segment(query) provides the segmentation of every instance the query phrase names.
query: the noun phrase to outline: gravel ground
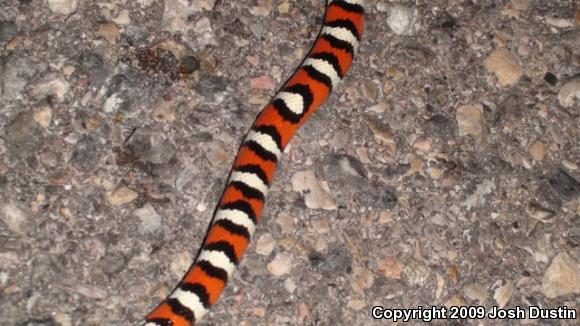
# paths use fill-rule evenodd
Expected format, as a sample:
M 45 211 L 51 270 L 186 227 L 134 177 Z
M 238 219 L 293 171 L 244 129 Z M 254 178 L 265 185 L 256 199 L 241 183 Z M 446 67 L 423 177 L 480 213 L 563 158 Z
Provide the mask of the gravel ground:
M 218 304 L 205 319 L 203 325 L 385 325 L 393 321 L 371 319 L 371 307 L 399 308 L 469 306 L 516 308 L 540 307 L 580 309 L 580 3 L 562 0 L 422 0 L 398 2 L 367 0 L 367 31 L 352 69 L 324 107 L 302 129 L 287 150 L 271 189 L 262 222 L 242 263 Z M 1 325 L 134 325 L 169 292 L 187 269 L 201 241 L 240 141 L 257 113 L 298 64 L 318 32 L 324 5 L 322 0 L 177 0 L 155 1 L 0 0 L 0 305 Z M 440 321 L 435 324 L 517 324 L 544 325 L 577 324 L 574 320 L 533 319 L 528 315 L 524 320 Z

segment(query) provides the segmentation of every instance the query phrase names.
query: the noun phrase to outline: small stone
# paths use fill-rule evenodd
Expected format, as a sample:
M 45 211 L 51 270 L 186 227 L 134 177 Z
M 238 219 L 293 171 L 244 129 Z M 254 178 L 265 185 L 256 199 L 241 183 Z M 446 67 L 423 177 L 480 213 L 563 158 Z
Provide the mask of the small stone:
M 188 187 L 193 184 L 194 178 L 197 174 L 197 170 L 194 165 L 189 165 L 185 166 L 183 170 L 179 173 L 176 179 L 175 184 L 176 189 L 180 192 L 184 192 L 187 188 Z
M 283 2 L 283 3 L 279 5 L 277 9 L 280 14 L 287 14 L 289 11 L 289 3 L 286 1 Z
M 0 220 L 2 220 L 9 230 L 13 232 L 24 237 L 30 228 L 31 224 L 30 218 L 30 214 L 25 206 L 21 203 L 17 202 L 13 200 L 6 200 L 0 204 Z
M 98 35 L 102 36 L 108 43 L 112 44 L 116 44 L 119 31 L 118 26 L 113 23 L 102 23 L 99 28 Z
M 113 18 L 112 21 L 118 25 L 124 26 L 130 24 L 131 20 L 130 21 L 129 11 L 126 9 L 124 9 L 120 11 L 116 18 Z
M 403 271 L 403 267 L 401 263 L 394 257 L 388 257 L 385 259 L 380 261 L 378 269 L 384 276 L 390 279 L 400 279 Z
M 310 170 L 299 172 L 294 174 L 291 181 L 293 190 L 299 192 L 304 193 L 305 203 L 308 208 L 315 209 L 336 210 L 337 206 L 331 195 L 327 185 L 316 178 L 314 171 Z
M 567 169 L 572 171 L 576 171 L 578 169 L 578 165 L 577 164 L 566 159 L 562 160 L 562 165 Z
M 276 223 L 280 226 L 280 230 L 282 234 L 287 234 L 291 233 L 294 229 L 294 221 L 293 217 L 289 214 L 285 212 L 281 212 L 278 216 L 276 220 Z
M 261 255 L 266 256 L 268 256 L 274 249 L 277 243 L 273 236 L 271 234 L 267 233 L 263 234 L 258 238 L 256 246 L 256 252 Z
M 570 28 L 575 26 L 575 22 L 574 19 L 561 18 L 555 17 L 547 17 L 545 21 L 546 21 L 547 24 L 557 28 Z
M 365 179 L 367 178 L 367 173 L 363 164 L 354 157 L 349 155 L 335 154 L 330 154 L 325 157 L 323 164 L 323 169 L 325 177 L 328 181 L 335 182 L 340 182 L 341 184 L 350 183 Z
M 467 306 L 467 303 L 464 298 L 456 294 L 453 294 L 443 305 L 449 308 L 452 307 L 462 307 Z
M 33 84 L 30 88 L 30 95 L 35 98 L 41 100 L 45 99 L 49 97 L 56 102 L 59 103 L 63 102 L 65 97 L 69 91 L 70 85 L 67 81 L 54 74 L 51 74 L 42 80 Z
M 536 161 L 543 161 L 546 156 L 546 149 L 545 145 L 541 142 L 540 141 L 536 141 L 529 147 L 528 151 L 532 158 Z
M 192 74 L 196 71 L 200 69 L 200 63 L 198 59 L 194 56 L 192 55 L 188 55 L 183 58 L 181 62 L 178 70 L 180 74 L 181 75 L 186 77 Z
M 531 0 L 511 0 L 512 6 L 516 9 L 520 11 L 524 11 L 528 9 L 531 3 Z
M 52 151 L 45 151 L 39 154 L 39 156 L 40 160 L 43 165 L 47 167 L 52 168 L 56 167 L 59 161 L 59 159 L 56 153 Z
M 75 70 L 75 67 L 72 65 L 65 65 L 62 69 L 62 71 L 65 76 L 69 76 L 73 74 Z
M 494 73 L 499 80 L 500 86 L 508 86 L 517 83 L 523 74 L 523 69 L 520 64 L 518 58 L 508 50 L 504 48 L 498 48 L 491 53 L 485 60 L 484 65 L 488 71 Z
M 456 266 L 449 266 L 447 269 L 447 274 L 451 284 L 454 288 L 457 285 L 458 281 L 458 274 L 459 274 L 458 270 Z
M 154 209 L 151 204 L 147 203 L 146 205 L 141 208 L 137 209 L 132 214 L 140 219 L 140 224 L 138 230 L 139 234 L 153 233 L 157 231 L 161 228 L 161 224 L 162 220 L 160 215 Z
M 499 308 L 504 308 L 507 304 L 511 298 L 514 291 L 514 285 L 513 281 L 509 280 L 506 280 L 503 285 L 499 287 L 495 290 L 493 298 L 494 298 Z
M 290 273 L 293 267 L 292 257 L 286 253 L 278 253 L 272 261 L 267 265 L 267 269 L 269 273 L 275 276 L 279 277 Z
M 425 123 L 423 127 L 425 133 L 434 137 L 436 137 L 446 142 L 450 140 L 454 137 L 455 133 L 455 124 L 452 120 L 441 114 L 437 114 L 432 117 L 427 121 Z
M 284 286 L 286 290 L 290 293 L 294 293 L 297 287 L 296 283 L 291 279 L 289 278 L 284 281 Z
M 48 0 L 48 4 L 51 11 L 55 13 L 65 15 L 69 15 L 76 11 L 78 3 L 77 0 Z
M 373 133 L 376 140 L 386 145 L 388 152 L 391 157 L 395 157 L 397 150 L 397 146 L 395 137 L 388 127 L 380 123 L 371 120 L 366 122 Z
M 355 293 L 360 295 L 364 295 L 364 290 L 365 290 L 371 287 L 374 281 L 374 275 L 370 270 L 362 266 L 358 266 L 353 268 L 352 274 L 351 286 Z
M 250 85 L 252 89 L 264 89 L 271 90 L 275 89 L 276 85 L 276 83 L 267 75 L 263 75 L 252 79 L 250 79 Z
M 413 33 L 415 18 L 412 9 L 406 7 L 401 5 L 394 5 L 388 10 L 387 24 L 395 34 L 400 35 L 410 35 Z
M 167 123 L 171 123 L 175 121 L 177 114 L 175 106 L 176 105 L 174 100 L 163 100 L 159 103 L 158 103 L 153 111 L 153 119 L 160 122 Z
M 347 307 L 353 310 L 358 311 L 366 307 L 367 303 L 363 300 L 353 299 L 354 300 L 349 300 L 347 303 Z
M 414 148 L 426 153 L 429 152 L 433 143 L 432 139 L 428 138 L 414 144 Z
M 190 267 L 193 260 L 193 257 L 191 253 L 187 251 L 182 251 L 175 257 L 171 260 L 170 268 L 171 274 L 177 277 L 182 277 L 183 275 L 188 269 Z
M 410 259 L 407 265 L 404 266 L 403 271 L 405 275 L 407 281 L 410 285 L 415 286 L 420 286 L 424 285 L 428 278 L 431 273 L 429 267 L 422 263 L 414 259 Z
M 364 97 L 370 102 L 375 102 L 379 94 L 379 89 L 375 83 L 371 80 L 367 79 L 362 82 L 361 92 Z
M 107 198 L 110 204 L 114 206 L 121 206 L 129 203 L 133 201 L 138 197 L 138 193 L 124 186 L 122 186 L 116 190 L 112 192 L 107 192 Z
M 574 99 L 580 100 L 580 78 L 569 82 L 563 86 L 560 90 L 558 94 L 558 99 L 560 104 L 565 107 L 570 107 L 574 104 Z
M 550 72 L 547 72 L 544 76 L 544 81 L 545 81 L 552 86 L 554 86 L 558 83 L 558 79 L 557 76 Z
M 55 312 L 53 316 L 54 323 L 56 323 L 56 325 L 63 326 L 71 326 L 73 325 L 72 321 L 72 317 L 68 314 L 61 312 Z
M 379 215 L 379 223 L 381 224 L 385 224 L 390 223 L 394 221 L 393 214 L 392 212 L 386 211 L 382 211 Z
M 571 294 L 580 294 L 580 264 L 575 262 L 565 253 L 560 253 L 553 259 L 551 264 L 548 268 L 542 280 L 542 293 L 549 298 L 554 298 Z
M 44 105 L 34 111 L 33 116 L 34 120 L 40 125 L 45 128 L 48 128 L 50 124 L 52 117 L 52 110 L 50 106 L 46 105 Z
M 478 306 L 479 305 L 484 305 L 487 300 L 488 292 L 486 287 L 482 285 L 477 283 L 474 283 L 469 285 L 464 288 L 464 293 L 467 298 L 471 300 L 477 301 Z
M 483 118 L 482 120 L 483 109 L 482 105 L 464 105 L 458 108 L 456 114 L 456 118 L 458 125 L 458 130 L 459 136 L 471 135 L 472 136 L 479 141 L 481 140 L 481 135 L 483 128 Z
M 17 34 L 17 26 L 15 22 L 11 21 L 0 21 L 0 43 L 8 42 L 10 40 Z
M 263 1 L 257 6 L 252 7 L 250 11 L 252 15 L 257 16 L 262 16 L 264 17 L 269 15 L 272 5 L 272 1 Z

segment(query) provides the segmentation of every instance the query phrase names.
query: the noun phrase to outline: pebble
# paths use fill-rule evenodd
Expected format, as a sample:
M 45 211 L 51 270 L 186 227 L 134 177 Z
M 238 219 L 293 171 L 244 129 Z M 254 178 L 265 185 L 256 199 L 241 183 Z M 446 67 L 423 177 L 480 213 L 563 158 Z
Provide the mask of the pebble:
M 580 294 L 580 264 L 573 261 L 567 253 L 559 253 L 552 261 L 551 265 L 547 269 L 542 279 L 541 290 L 544 295 L 549 298 L 554 298 L 571 294 Z
M 171 261 L 170 268 L 171 274 L 175 277 L 182 277 L 191 265 L 194 257 L 192 255 L 189 251 L 182 251 L 175 256 Z
M 217 0 L 193 0 L 190 6 L 194 12 L 203 11 L 201 10 L 209 11 L 213 10 L 214 7 Z M 188 1 L 183 1 L 186 2 Z
M 297 284 L 290 278 L 289 278 L 284 281 L 284 286 L 286 290 L 290 293 L 294 293 L 297 288 Z
M 579 104 L 580 102 L 580 78 L 571 81 L 565 84 L 560 90 L 558 94 L 558 99 L 560 104 L 564 107 L 571 107 L 574 103 L 575 98 Z
M 175 147 L 166 137 L 159 128 L 141 128 L 136 131 L 126 144 L 131 153 L 143 161 L 158 164 L 163 164 L 169 162 L 175 153 Z
M 173 123 L 176 119 L 177 115 L 176 108 L 176 103 L 174 99 L 166 100 L 163 99 L 155 105 L 155 108 L 152 113 L 153 115 L 153 119 L 156 121 L 168 124 Z
M 290 273 L 293 267 L 293 263 L 292 258 L 289 254 L 285 253 L 278 253 L 272 261 L 267 265 L 267 269 L 269 273 L 275 276 L 280 277 Z
M 118 25 L 123 26 L 129 25 L 131 21 L 129 13 L 130 12 L 126 9 L 122 9 L 117 16 L 111 20 Z
M 563 18 L 553 17 L 547 17 L 545 20 L 547 24 L 557 28 L 570 28 L 575 26 L 575 22 L 574 19 Z
M 182 0 L 165 0 L 164 3 L 164 10 L 162 18 L 162 22 L 164 30 L 171 31 L 175 31 L 186 30 L 187 26 L 187 17 L 190 13 L 187 2 Z
M 453 294 L 444 304 L 444 306 L 449 308 L 452 307 L 462 307 L 467 306 L 467 303 L 464 298 L 457 294 Z
M 547 153 L 545 145 L 540 141 L 534 141 L 536 142 L 532 143 L 528 150 L 528 151 L 532 158 L 536 161 L 542 161 L 546 157 L 546 153 Z
M 24 237 L 29 230 L 31 226 L 31 219 L 30 221 L 31 214 L 27 212 L 27 208 L 21 203 L 13 200 L 7 199 L 0 204 L 0 219 L 2 220 L 9 230 Z
M 429 138 L 422 140 L 415 143 L 413 146 L 416 149 L 426 153 L 429 152 L 433 143 L 433 140 Z
M 43 105 L 35 110 L 33 114 L 33 117 L 36 122 L 40 125 L 45 128 L 48 128 L 52 119 L 52 109 L 51 107 L 47 105 Z
M 263 75 L 258 77 L 250 79 L 250 85 L 252 89 L 261 89 L 272 90 L 276 88 L 276 84 L 271 78 L 269 75 Z
M 124 186 L 121 186 L 116 190 L 112 192 L 107 192 L 106 197 L 110 204 L 114 206 L 121 206 L 129 203 L 133 201 L 138 197 L 138 193 Z
M 29 112 L 24 112 L 19 114 L 9 122 L 5 129 L 4 139 L 9 150 L 13 154 L 17 157 L 24 157 L 38 150 L 42 145 L 44 139 L 42 129 Z
M 403 271 L 403 267 L 401 263 L 394 257 L 388 257 L 380 261 L 378 268 L 382 275 L 390 279 L 400 279 Z
M 275 238 L 269 233 L 265 233 L 260 236 L 257 241 L 256 246 L 256 252 L 261 255 L 266 256 L 270 255 L 270 254 L 274 249 L 276 246 L 277 242 Z
M 43 100 L 49 97 L 57 103 L 62 103 L 70 88 L 70 84 L 65 80 L 59 76 L 55 74 L 50 74 L 43 79 L 34 83 L 30 86 L 30 90 L 29 94 L 33 97 L 39 100 Z
M 289 3 L 286 1 L 284 1 L 284 2 L 280 4 L 277 8 L 277 9 L 280 14 L 285 14 L 289 13 Z
M 78 3 L 78 1 L 76 0 L 48 0 L 49 9 L 56 14 L 69 15 L 76 11 Z
M 291 180 L 293 190 L 299 192 L 304 193 L 305 203 L 308 208 L 314 209 L 335 210 L 338 208 L 328 189 L 328 185 L 324 182 L 322 182 L 317 179 L 313 170 L 308 170 L 295 173 Z
M 0 21 L 0 43 L 2 43 L 10 41 L 17 33 L 17 26 L 15 22 L 11 21 Z
M 371 287 L 374 281 L 374 276 L 372 272 L 367 267 L 357 266 L 353 268 L 351 276 L 352 278 L 351 282 L 351 286 L 355 293 L 360 295 L 364 295 L 364 290 L 365 290 Z
M 562 165 L 569 170 L 574 171 L 576 171 L 578 169 L 578 165 L 577 164 L 566 159 L 562 160 Z
M 558 83 L 558 79 L 557 76 L 550 72 L 546 72 L 544 76 L 544 81 L 545 81 L 552 86 L 554 86 Z
M 514 290 L 514 282 L 510 280 L 506 280 L 503 285 L 499 286 L 495 291 L 493 297 L 499 307 L 500 308 L 504 308 L 512 297 Z
M 323 169 L 326 179 L 333 182 L 339 182 L 343 183 L 367 178 L 367 173 L 362 163 L 354 157 L 349 155 L 335 154 L 328 154 L 323 161 Z
M 480 142 L 483 128 L 483 121 L 482 117 L 483 113 L 483 109 L 482 105 L 476 104 L 478 105 L 464 105 L 458 108 L 456 114 L 456 118 L 458 126 L 458 132 L 459 136 L 471 135 Z
M 202 17 L 194 23 L 194 29 L 197 35 L 199 35 L 196 42 L 202 49 L 209 45 L 218 45 L 217 39 L 214 33 L 211 25 L 211 21 L 206 17 Z
M 505 48 L 496 49 L 485 59 L 484 64 L 488 71 L 495 74 L 498 79 L 501 86 L 508 86 L 517 83 L 523 75 L 523 69 L 519 62 L 518 57 Z
M 433 116 L 428 120 L 425 123 L 423 127 L 424 132 L 427 134 L 440 139 L 446 142 L 453 138 L 455 134 L 455 123 L 446 116 L 439 114 Z
M 102 23 L 99 28 L 98 35 L 102 36 L 109 44 L 116 44 L 119 32 L 118 26 L 113 23 Z
M 523 11 L 527 10 L 530 6 L 531 2 L 531 0 L 511 0 L 512 6 L 516 9 L 522 11 Z
M 429 267 L 422 263 L 414 259 L 409 259 L 408 263 L 403 267 L 403 271 L 405 275 L 406 280 L 410 286 L 421 286 L 425 284 L 431 273 Z
M 404 6 L 400 5 L 394 5 L 388 9 L 387 24 L 395 34 L 400 35 L 412 35 L 414 31 L 415 16 L 413 10 Z
M 288 234 L 293 232 L 294 228 L 294 218 L 289 214 L 285 212 L 281 212 L 278 216 L 276 220 L 276 223 L 280 226 L 280 230 L 282 234 Z
M 35 72 L 35 66 L 27 56 L 17 56 L 13 55 L 8 57 L 3 63 L 0 59 L 0 97 L 5 100 L 9 101 L 22 99 L 22 93 L 27 84 L 25 77 L 31 77 Z
M 195 166 L 191 164 L 185 166 L 181 172 L 178 175 L 176 179 L 175 184 L 176 189 L 180 192 L 184 192 L 185 189 L 193 184 L 194 179 L 197 174 L 197 170 Z
M 463 290 L 464 295 L 469 299 L 475 301 L 477 301 L 478 305 L 484 305 L 487 300 L 488 292 L 486 287 L 478 283 L 474 283 L 465 287 Z
M 376 140 L 386 145 L 388 153 L 391 157 L 395 157 L 397 150 L 397 145 L 396 140 L 394 135 L 389 128 L 381 123 L 376 122 L 372 120 L 368 120 L 367 123 L 369 127 L 373 133 Z
M 102 157 L 102 152 L 103 148 L 99 138 L 91 134 L 86 134 L 75 144 L 73 152 L 70 159 L 70 163 L 74 166 L 80 170 L 84 172 L 88 172 L 94 169 L 97 164 Z
M 156 212 L 153 206 L 149 203 L 141 208 L 137 209 L 133 211 L 133 215 L 140 219 L 140 224 L 138 228 L 138 231 L 140 234 L 153 233 L 157 231 L 161 228 L 162 219 L 160 215 Z

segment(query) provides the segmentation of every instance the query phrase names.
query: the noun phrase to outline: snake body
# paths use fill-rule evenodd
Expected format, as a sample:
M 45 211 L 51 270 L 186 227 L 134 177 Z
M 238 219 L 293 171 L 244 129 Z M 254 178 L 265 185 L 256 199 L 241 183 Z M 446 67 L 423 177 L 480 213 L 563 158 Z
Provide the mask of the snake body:
M 311 49 L 301 64 L 260 113 L 243 141 L 232 167 L 227 183 L 196 259 L 181 281 L 165 300 L 146 316 L 145 326 L 182 326 L 193 325 L 203 317 L 211 306 L 215 304 L 236 267 L 240 262 L 261 215 L 266 195 L 282 153 L 295 133 L 324 102 L 349 69 L 360 42 L 364 26 L 364 13 L 363 0 L 327 0 L 322 27 Z

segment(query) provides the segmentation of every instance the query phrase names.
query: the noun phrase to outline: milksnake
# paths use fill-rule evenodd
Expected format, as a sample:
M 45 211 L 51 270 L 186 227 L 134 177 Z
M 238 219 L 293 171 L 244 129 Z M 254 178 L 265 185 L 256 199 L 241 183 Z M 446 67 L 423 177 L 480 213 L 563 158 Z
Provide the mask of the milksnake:
M 350 67 L 361 38 L 364 26 L 364 0 L 326 0 L 326 7 L 322 27 L 310 51 L 296 70 L 257 117 L 242 143 L 230 173 L 228 180 L 198 255 L 191 267 L 177 286 L 164 301 L 146 316 L 145 326 L 180 326 L 193 325 L 203 317 L 211 306 L 215 304 L 234 270 L 239 263 L 260 218 L 267 192 L 282 153 L 296 132 L 323 103 Z

